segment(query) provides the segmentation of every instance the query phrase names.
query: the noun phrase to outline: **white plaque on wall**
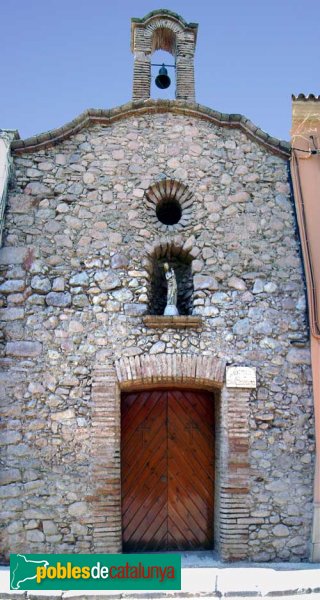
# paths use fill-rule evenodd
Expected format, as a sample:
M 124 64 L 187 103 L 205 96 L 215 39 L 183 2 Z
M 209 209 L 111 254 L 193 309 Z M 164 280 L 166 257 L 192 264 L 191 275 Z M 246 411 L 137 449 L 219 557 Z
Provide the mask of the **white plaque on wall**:
M 226 387 L 243 388 L 256 388 L 256 368 L 252 367 L 238 367 L 226 366 Z

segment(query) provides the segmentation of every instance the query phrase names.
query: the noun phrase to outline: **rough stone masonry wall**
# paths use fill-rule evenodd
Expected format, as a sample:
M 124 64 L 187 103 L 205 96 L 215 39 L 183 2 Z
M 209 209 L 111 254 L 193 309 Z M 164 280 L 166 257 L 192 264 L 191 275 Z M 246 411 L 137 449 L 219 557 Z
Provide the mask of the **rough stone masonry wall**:
M 31 552 L 88 552 L 96 549 L 92 533 L 91 474 L 92 431 L 91 426 L 91 376 L 94 365 L 101 359 L 111 374 L 115 359 L 147 353 L 185 353 L 226 359 L 231 364 L 257 367 L 258 387 L 250 396 L 250 477 L 249 558 L 260 560 L 302 560 L 307 558 L 311 519 L 314 442 L 309 348 L 290 344 L 307 336 L 303 275 L 285 161 L 249 139 L 241 131 L 221 128 L 203 120 L 170 114 L 134 116 L 107 127 L 96 125 L 51 148 L 15 157 L 16 183 L 9 196 L 4 244 L 1 254 L 1 319 L 3 328 L 1 406 L 3 416 L 1 493 L 4 555 L 27 549 Z M 203 316 L 202 330 L 147 329 L 141 318 L 148 310 L 150 247 L 172 239 L 191 253 L 195 289 L 193 313 Z M 145 190 L 163 176 L 182 181 L 193 192 L 193 216 L 182 232 L 165 234 L 150 220 L 144 197 Z M 109 445 L 119 434 L 114 411 L 109 426 L 107 418 L 100 433 Z

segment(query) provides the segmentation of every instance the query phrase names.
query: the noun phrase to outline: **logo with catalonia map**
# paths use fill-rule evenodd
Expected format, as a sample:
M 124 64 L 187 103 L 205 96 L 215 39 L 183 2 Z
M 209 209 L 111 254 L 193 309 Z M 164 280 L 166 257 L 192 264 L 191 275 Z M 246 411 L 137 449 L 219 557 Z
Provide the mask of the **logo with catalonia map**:
M 181 555 L 158 554 L 137 554 L 133 555 L 121 554 L 12 554 L 10 558 L 10 589 L 19 591 L 28 590 L 150 590 L 174 590 L 181 589 Z
M 10 557 L 10 588 L 13 590 L 28 589 L 23 585 L 28 581 L 36 580 L 37 574 L 37 567 L 41 566 L 45 567 L 49 566 L 49 562 L 46 560 L 33 560 L 27 559 L 25 555 L 21 554 L 16 554 L 18 555 L 13 555 L 13 558 Z M 20 586 L 24 586 L 21 588 Z

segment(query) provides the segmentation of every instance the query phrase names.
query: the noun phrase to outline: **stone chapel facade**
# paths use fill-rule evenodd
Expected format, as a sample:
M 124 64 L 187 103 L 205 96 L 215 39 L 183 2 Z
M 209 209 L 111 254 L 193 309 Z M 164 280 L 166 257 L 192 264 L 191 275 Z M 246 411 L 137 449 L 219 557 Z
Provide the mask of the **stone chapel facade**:
M 312 388 L 303 266 L 288 168 L 289 145 L 272 138 L 241 116 L 222 114 L 195 103 L 193 61 L 198 27 L 169 11 L 157 11 L 132 22 L 132 49 L 135 55 L 133 101 L 111 110 L 91 110 L 59 129 L 23 141 L 11 131 L 1 137 L 11 149 L 11 183 L 7 193 L 0 264 L 1 374 L 1 480 L 2 560 L 7 561 L 10 552 L 99 553 L 138 549 L 213 549 L 225 560 L 298 561 L 310 558 L 315 445 Z M 151 56 L 159 48 L 170 51 L 176 58 L 176 101 L 150 100 Z M 166 294 L 163 265 L 167 261 L 177 276 L 179 316 L 163 316 Z M 163 517 L 153 532 L 151 526 L 162 510 Z M 161 493 L 173 500 L 161 505 Z

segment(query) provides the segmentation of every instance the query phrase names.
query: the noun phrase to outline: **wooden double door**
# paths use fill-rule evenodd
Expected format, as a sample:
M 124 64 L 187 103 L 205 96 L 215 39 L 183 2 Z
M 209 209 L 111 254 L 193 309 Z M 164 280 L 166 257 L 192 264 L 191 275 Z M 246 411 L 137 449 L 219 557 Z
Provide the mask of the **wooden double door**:
M 214 427 L 214 405 L 212 393 L 182 390 L 153 390 L 123 394 L 122 399 L 122 441 L 121 446 L 123 551 L 135 552 L 145 551 L 213 549 Z

